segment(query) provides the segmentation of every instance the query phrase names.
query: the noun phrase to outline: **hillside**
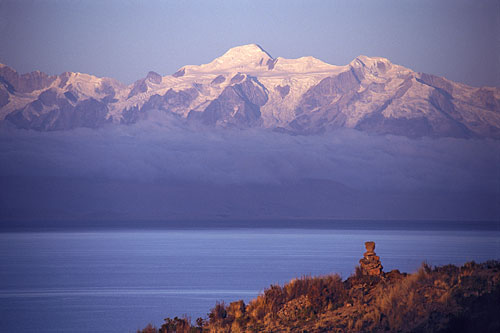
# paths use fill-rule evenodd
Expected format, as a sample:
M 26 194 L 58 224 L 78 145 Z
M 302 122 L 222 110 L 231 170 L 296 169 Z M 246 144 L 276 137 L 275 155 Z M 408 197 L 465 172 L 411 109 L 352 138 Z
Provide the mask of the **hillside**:
M 363 332 L 499 332 L 500 326 L 500 262 L 490 261 L 480 264 L 469 262 L 460 267 L 452 265 L 432 267 L 424 263 L 417 272 L 412 274 L 401 273 L 397 270 L 384 273 L 379 259 L 373 251 L 375 243 L 367 242 L 367 251 L 353 275 L 344 281 L 336 274 L 317 277 L 305 277 L 293 280 L 283 286 L 273 285 L 247 304 L 240 300 L 228 304 L 218 303 L 210 311 L 207 318 L 199 318 L 193 326 L 188 318 L 167 318 L 159 330 L 150 324 L 139 333 L 161 332 Z

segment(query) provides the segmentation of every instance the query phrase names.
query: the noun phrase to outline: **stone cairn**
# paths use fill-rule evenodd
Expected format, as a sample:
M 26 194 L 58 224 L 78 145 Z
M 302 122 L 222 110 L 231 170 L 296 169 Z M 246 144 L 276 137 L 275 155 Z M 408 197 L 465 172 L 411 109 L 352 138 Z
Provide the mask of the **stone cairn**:
M 371 242 L 365 242 L 366 251 L 364 254 L 364 258 L 359 261 L 362 274 L 365 275 L 375 276 L 379 276 L 383 275 L 383 266 L 381 265 L 380 258 L 374 251 L 375 247 L 375 242 L 369 241 Z

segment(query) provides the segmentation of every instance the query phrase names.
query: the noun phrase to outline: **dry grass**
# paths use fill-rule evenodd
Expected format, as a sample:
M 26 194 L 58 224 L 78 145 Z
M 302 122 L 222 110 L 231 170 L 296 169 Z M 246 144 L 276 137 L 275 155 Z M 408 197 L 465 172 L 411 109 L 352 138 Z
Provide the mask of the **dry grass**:
M 461 267 L 450 265 L 433 268 L 424 263 L 416 273 L 408 275 L 393 271 L 382 277 L 364 276 L 356 273 L 344 282 L 337 274 L 318 277 L 305 277 L 293 280 L 284 286 L 272 285 L 261 295 L 246 305 L 241 300 L 227 305 L 218 302 L 211 310 L 207 319 L 197 319 L 197 326 L 192 326 L 187 318 L 167 318 L 159 332 L 362 332 L 380 332 L 384 331 L 399 332 L 495 332 L 500 330 L 500 262 L 490 261 L 483 264 L 468 263 Z M 141 333 L 154 333 L 154 328 L 146 327 Z

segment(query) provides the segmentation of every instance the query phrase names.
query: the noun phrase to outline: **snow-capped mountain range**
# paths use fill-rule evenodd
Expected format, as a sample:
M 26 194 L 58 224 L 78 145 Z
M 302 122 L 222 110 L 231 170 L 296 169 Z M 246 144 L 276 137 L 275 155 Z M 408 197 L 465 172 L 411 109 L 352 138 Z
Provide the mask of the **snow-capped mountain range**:
M 330 65 L 310 56 L 296 59 L 274 58 L 257 44 L 234 47 L 208 64 L 184 66 L 172 75 L 163 76 L 154 72 L 128 86 L 110 78 L 102 78 L 80 73 L 66 72 L 55 77 L 38 71 L 21 75 L 7 65 L 0 65 L 0 119 L 21 128 L 44 131 L 72 129 L 78 127 L 99 127 L 107 123 L 131 124 L 147 116 L 147 111 L 155 109 L 170 113 L 188 122 L 198 122 L 209 126 L 242 128 L 261 127 L 297 134 L 314 134 L 342 127 L 377 133 L 401 135 L 412 137 L 432 136 L 437 137 L 479 137 L 500 138 L 500 87 L 472 87 L 433 75 L 415 72 L 405 67 L 393 64 L 385 58 L 360 56 L 345 66 Z

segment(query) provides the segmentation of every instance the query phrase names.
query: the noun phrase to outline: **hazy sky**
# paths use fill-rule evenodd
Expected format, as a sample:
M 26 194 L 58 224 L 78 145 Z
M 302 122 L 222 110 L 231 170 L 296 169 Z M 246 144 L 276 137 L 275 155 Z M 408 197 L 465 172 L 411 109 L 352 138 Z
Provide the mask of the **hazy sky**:
M 0 0 L 0 61 L 23 73 L 37 69 L 54 75 L 66 71 L 75 71 L 116 78 L 129 84 L 152 70 L 164 75 L 173 73 L 183 65 L 207 63 L 233 46 L 251 43 L 258 43 L 274 57 L 293 58 L 310 55 L 332 64 L 343 65 L 359 55 L 380 56 L 415 70 L 440 75 L 475 86 L 486 85 L 500 85 L 500 0 L 428 0 L 308 1 L 281 0 L 273 1 L 138 1 L 50 0 L 44 1 L 14 0 Z

